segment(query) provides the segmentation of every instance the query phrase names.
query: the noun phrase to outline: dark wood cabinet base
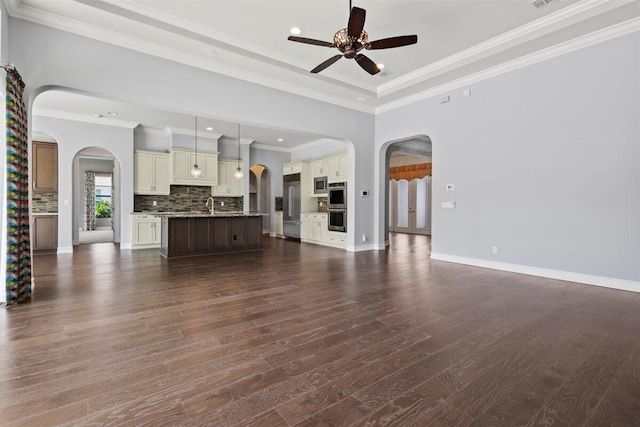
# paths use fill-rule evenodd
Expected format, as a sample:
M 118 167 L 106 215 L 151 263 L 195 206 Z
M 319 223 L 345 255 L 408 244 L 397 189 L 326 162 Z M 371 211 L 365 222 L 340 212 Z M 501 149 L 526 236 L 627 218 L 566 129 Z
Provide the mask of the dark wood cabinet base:
M 262 216 L 198 217 L 172 217 L 164 216 L 162 220 L 162 236 L 160 254 L 168 258 L 255 250 L 261 250 L 263 246 L 262 239 Z

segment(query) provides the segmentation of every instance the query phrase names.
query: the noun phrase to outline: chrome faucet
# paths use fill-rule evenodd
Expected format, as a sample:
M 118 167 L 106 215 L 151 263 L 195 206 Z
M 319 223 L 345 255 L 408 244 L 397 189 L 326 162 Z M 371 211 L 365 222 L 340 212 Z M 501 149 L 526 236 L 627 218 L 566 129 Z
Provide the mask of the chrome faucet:
M 215 200 L 210 195 L 207 200 L 205 204 L 206 207 L 209 208 L 211 214 L 214 214 L 215 212 Z M 209 202 L 211 201 L 211 206 L 209 206 Z

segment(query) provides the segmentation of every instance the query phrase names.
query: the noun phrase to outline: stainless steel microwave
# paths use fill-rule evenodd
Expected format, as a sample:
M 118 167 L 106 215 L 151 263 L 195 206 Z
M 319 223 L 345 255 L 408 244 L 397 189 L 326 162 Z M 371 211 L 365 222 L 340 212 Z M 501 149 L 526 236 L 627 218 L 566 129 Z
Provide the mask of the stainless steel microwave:
M 314 194 L 327 194 L 328 192 L 328 180 L 326 176 L 324 177 L 318 177 L 314 178 Z

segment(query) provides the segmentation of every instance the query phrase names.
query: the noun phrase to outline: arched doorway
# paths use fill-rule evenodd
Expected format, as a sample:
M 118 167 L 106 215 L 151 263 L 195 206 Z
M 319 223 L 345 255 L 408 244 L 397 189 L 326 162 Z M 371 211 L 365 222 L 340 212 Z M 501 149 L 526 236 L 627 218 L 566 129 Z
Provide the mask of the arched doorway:
M 120 180 L 119 165 L 114 155 L 103 148 L 92 147 L 83 149 L 76 154 L 73 161 L 73 217 L 72 240 L 74 245 L 118 242 L 121 218 L 119 213 L 120 197 L 117 184 Z
M 432 144 L 430 138 L 426 136 L 417 136 L 389 143 L 384 149 L 384 192 L 384 232 L 385 242 L 389 244 L 389 232 L 395 232 L 431 235 L 432 227 L 431 215 L 432 163 Z
M 249 203 L 250 211 L 257 212 L 265 214 L 263 222 L 263 233 L 268 235 L 271 231 L 271 220 L 270 216 L 271 208 L 271 175 L 269 169 L 262 165 L 257 164 L 250 167 L 250 186 Z
M 427 156 L 397 152 L 393 152 L 390 158 L 389 171 L 389 214 L 388 223 L 390 232 L 431 235 L 431 158 Z

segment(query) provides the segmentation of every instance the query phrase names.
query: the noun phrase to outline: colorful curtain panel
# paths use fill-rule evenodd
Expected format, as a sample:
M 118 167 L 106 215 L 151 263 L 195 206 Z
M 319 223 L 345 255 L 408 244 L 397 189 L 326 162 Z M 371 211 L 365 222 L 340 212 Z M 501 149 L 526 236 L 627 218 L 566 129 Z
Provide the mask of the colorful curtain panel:
M 8 70 L 6 80 L 6 165 L 7 177 L 6 181 L 7 207 L 7 215 L 6 222 L 7 226 L 6 285 L 6 304 L 10 305 L 28 301 L 31 297 L 31 266 L 29 220 L 28 167 L 27 116 L 23 98 L 24 84 L 16 70 Z
M 84 204 L 83 227 L 84 231 L 96 230 L 96 215 L 95 211 L 96 207 L 95 186 L 95 172 L 85 172 L 84 191 Z

